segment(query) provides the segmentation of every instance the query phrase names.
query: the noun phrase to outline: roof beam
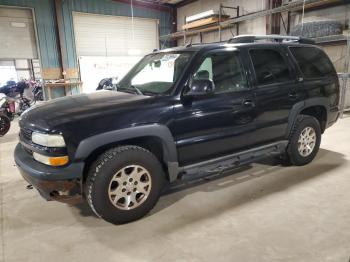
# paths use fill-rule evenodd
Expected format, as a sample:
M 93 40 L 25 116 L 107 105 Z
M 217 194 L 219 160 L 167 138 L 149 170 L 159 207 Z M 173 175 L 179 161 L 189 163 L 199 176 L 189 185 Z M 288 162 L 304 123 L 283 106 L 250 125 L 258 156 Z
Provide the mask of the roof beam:
M 153 3 L 146 1 L 141 1 L 133 0 L 133 6 L 134 6 L 151 9 L 154 10 L 169 12 L 173 12 L 172 11 L 173 6 L 169 4 Z M 119 2 L 131 5 L 131 0 L 113 0 L 111 1 L 118 2 Z
M 192 3 L 195 2 L 199 1 L 197 0 L 185 0 L 180 2 L 176 4 L 175 3 L 176 8 L 182 7 Z

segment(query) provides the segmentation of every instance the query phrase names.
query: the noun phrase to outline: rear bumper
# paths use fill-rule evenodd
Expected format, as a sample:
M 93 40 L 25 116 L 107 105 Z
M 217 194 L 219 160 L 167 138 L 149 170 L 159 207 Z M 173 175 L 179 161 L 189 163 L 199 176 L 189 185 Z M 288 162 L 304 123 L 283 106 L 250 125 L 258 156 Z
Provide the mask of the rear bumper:
M 71 204 L 75 204 L 82 201 L 81 178 L 82 177 L 84 164 L 82 163 L 73 163 L 63 167 L 53 167 L 42 164 L 34 160 L 28 152 L 24 150 L 21 144 L 17 144 L 14 155 L 16 164 L 21 174 L 26 181 L 35 187 L 46 200 L 54 200 Z

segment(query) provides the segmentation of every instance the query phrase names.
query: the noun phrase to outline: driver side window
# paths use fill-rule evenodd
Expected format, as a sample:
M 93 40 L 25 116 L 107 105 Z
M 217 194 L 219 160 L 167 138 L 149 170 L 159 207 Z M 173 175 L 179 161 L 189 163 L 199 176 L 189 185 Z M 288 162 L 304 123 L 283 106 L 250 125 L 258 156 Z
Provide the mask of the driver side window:
M 245 75 L 243 67 L 237 54 L 233 52 L 222 52 L 220 53 L 213 53 L 208 55 L 203 61 L 193 76 L 193 79 L 204 79 L 213 81 L 215 88 L 215 93 L 221 93 L 239 91 L 243 90 L 248 89 L 247 81 Z

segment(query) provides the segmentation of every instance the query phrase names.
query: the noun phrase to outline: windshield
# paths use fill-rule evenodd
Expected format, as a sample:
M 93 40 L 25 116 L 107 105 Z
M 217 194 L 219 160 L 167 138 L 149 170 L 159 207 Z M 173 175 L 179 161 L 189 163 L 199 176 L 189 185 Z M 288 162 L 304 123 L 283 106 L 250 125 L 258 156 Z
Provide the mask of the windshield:
M 169 93 L 176 82 L 179 78 L 187 64 L 192 56 L 193 52 L 178 52 L 176 53 L 159 53 L 147 55 L 119 82 L 117 89 L 119 91 L 128 91 L 140 94 L 164 94 Z

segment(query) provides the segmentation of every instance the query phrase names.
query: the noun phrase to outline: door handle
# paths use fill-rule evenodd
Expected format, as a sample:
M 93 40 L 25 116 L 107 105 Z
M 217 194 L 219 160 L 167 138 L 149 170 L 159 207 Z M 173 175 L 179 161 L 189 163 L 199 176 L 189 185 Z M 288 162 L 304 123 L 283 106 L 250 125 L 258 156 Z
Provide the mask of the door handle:
M 254 107 L 255 105 L 255 104 L 252 100 L 248 99 L 243 101 L 243 105 L 247 107 Z
M 293 91 L 288 94 L 289 98 L 294 100 L 298 98 L 298 96 L 297 92 Z

